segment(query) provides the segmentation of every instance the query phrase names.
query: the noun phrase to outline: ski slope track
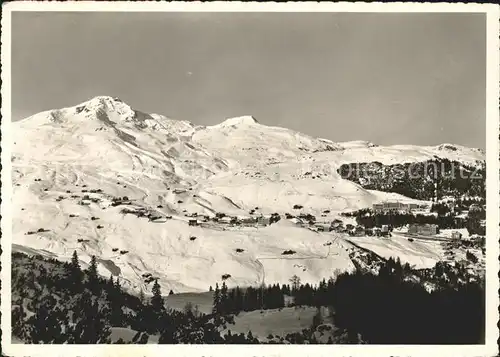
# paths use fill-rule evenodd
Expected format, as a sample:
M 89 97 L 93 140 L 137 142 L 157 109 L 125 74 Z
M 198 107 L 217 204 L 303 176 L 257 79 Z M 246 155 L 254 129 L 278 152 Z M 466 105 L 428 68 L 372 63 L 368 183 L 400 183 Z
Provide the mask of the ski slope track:
M 93 254 L 98 257 L 100 274 L 119 276 L 124 285 L 132 290 L 150 292 L 152 283 L 146 283 L 143 274 L 149 274 L 158 279 L 164 291 L 185 292 L 206 291 L 228 273 L 226 284 L 243 286 L 289 282 L 290 277 L 295 274 L 304 282 L 315 283 L 337 271 L 352 271 L 354 266 L 348 255 L 349 242 L 330 233 L 319 233 L 299 227 L 284 219 L 267 227 L 227 227 L 211 221 L 201 226 L 188 226 L 188 213 L 214 217 L 216 213 L 249 217 L 249 210 L 255 210 L 254 215 L 310 213 L 319 218 L 326 209 L 330 212 L 320 220 L 330 221 L 344 211 L 364 208 L 382 200 L 395 199 L 410 202 L 414 200 L 395 194 L 367 190 L 339 176 L 337 170 L 342 163 L 378 161 L 389 164 L 428 160 L 437 156 L 473 165 L 486 159 L 480 150 L 447 144 L 434 147 L 404 146 L 383 147 L 362 141 L 339 143 L 312 137 L 288 129 L 263 125 L 250 115 L 228 119 L 217 125 L 207 127 L 135 110 L 117 98 L 101 96 L 72 107 L 42 112 L 13 124 L 13 207 L 14 219 L 12 227 L 14 249 L 68 260 L 76 249 L 85 268 Z M 294 256 L 282 256 L 283 250 L 295 250 Z M 304 206 L 301 210 L 293 210 L 294 205 Z M 113 205 L 118 198 L 126 203 Z

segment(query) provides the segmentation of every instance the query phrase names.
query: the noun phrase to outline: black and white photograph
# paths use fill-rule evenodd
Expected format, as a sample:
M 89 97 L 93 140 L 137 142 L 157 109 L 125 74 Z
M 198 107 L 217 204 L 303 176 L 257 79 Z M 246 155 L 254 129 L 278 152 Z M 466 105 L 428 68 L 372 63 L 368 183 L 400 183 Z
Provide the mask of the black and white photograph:
M 494 5 L 412 4 L 256 3 L 12 2 L 2 8 L 2 207 L 2 349 L 6 356 L 91 355 L 297 355 L 409 355 L 492 356 L 498 354 L 499 158 L 499 7 Z

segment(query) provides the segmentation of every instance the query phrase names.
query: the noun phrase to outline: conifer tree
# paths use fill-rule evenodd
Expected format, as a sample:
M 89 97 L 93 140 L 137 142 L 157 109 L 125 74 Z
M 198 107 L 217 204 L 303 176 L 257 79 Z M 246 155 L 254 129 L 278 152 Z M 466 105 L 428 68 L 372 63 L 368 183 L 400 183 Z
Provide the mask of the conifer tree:
M 217 314 L 215 313 L 219 313 L 220 299 L 220 292 L 219 287 L 217 282 L 216 285 L 213 296 L 213 302 L 212 313 Z
M 91 258 L 90 264 L 87 270 L 87 272 L 89 283 L 90 289 L 94 292 L 98 291 L 97 290 L 98 278 L 97 266 L 96 257 L 93 255 Z
M 81 270 L 81 268 L 79 262 L 78 256 L 76 251 L 75 249 L 72 255 L 71 262 L 70 264 L 71 266 L 74 270 Z
M 107 290 L 108 292 L 106 297 L 109 302 L 109 315 L 110 315 L 109 319 L 112 326 L 119 327 L 124 327 L 124 313 L 122 309 L 124 302 L 123 295 L 118 284 L 118 289 L 113 282 L 113 278 L 111 276 L 110 280 L 111 288 Z M 119 284 L 118 279 L 117 279 L 116 283 Z
M 290 281 L 292 284 L 292 292 L 297 290 L 299 289 L 301 280 L 300 279 L 297 275 L 293 275 Z
M 69 267 L 69 277 L 70 287 L 75 290 L 79 290 L 81 287 L 82 280 L 83 276 L 79 262 L 79 259 L 76 250 L 73 253 Z
M 220 297 L 219 312 L 223 314 L 228 313 L 228 290 L 227 286 L 224 281 L 222 284 L 222 286 L 220 292 Z
M 144 305 L 145 300 L 145 296 L 143 291 L 141 287 L 139 295 L 139 299 L 142 305 L 143 303 Z
M 151 305 L 152 307 L 154 312 L 158 314 L 163 312 L 165 311 L 164 300 L 161 294 L 161 288 L 159 282 L 158 284 L 158 279 L 155 279 L 155 282 L 152 288 L 153 297 L 151 299 Z
M 115 288 L 118 292 L 121 291 L 121 286 L 119 277 L 118 276 L 115 282 Z
M 238 286 L 235 288 L 234 297 L 235 301 L 234 302 L 234 310 L 235 312 L 239 312 L 243 310 L 243 295 L 241 290 Z

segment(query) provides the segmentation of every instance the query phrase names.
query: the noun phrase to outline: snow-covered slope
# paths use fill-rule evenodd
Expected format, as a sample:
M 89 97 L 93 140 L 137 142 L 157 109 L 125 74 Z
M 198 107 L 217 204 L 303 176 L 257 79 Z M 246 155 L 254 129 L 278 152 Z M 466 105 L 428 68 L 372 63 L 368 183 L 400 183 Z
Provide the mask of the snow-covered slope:
M 209 222 L 203 227 L 189 227 L 187 213 L 197 213 L 213 217 L 218 211 L 230 215 L 249 216 L 249 211 L 258 207 L 256 214 L 296 212 L 293 205 L 303 205 L 301 211 L 319 216 L 326 210 L 330 211 L 322 220 L 330 220 L 342 211 L 362 208 L 387 198 L 414 201 L 396 194 L 365 190 L 361 186 L 340 177 L 336 170 L 342 163 L 375 161 L 390 163 L 427 160 L 436 156 L 468 163 L 484 160 L 484 154 L 478 150 L 449 145 L 434 147 L 402 146 L 381 147 L 365 142 L 335 143 L 282 128 L 265 126 L 250 116 L 228 119 L 217 125 L 206 127 L 137 111 L 117 98 L 97 97 L 76 106 L 40 113 L 13 124 L 13 163 L 14 205 L 13 240 L 19 250 L 33 250 L 67 260 L 75 248 L 86 263 L 91 255 L 99 257 L 101 274 L 118 274 L 127 286 L 149 290 L 142 275 L 149 273 L 159 278 L 163 288 L 177 291 L 203 291 L 220 280 L 222 275 L 229 274 L 228 285 L 242 285 L 279 282 L 284 284 L 295 273 L 305 282 L 314 282 L 331 275 L 335 269 L 348 270 L 354 269 L 342 240 L 330 234 L 316 233 L 283 220 L 268 227 L 225 228 Z M 123 213 L 124 208 L 137 211 L 142 210 L 161 219 L 154 220 Z M 113 200 L 124 196 L 127 205 L 113 205 Z M 281 255 L 284 250 L 295 250 L 296 254 L 286 259 Z M 49 231 L 26 234 L 42 228 Z

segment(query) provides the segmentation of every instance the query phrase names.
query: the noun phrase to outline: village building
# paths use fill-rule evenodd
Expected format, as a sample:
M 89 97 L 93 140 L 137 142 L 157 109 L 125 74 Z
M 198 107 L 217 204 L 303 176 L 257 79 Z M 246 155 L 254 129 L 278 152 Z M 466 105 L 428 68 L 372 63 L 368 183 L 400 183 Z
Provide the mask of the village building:
M 348 231 L 348 234 L 351 236 L 356 236 L 360 237 L 361 236 L 365 236 L 366 234 L 365 228 L 362 226 L 356 226 Z
M 331 225 L 331 227 L 335 229 L 336 228 L 340 226 L 343 226 L 343 224 L 341 223 L 332 222 Z
M 373 230 L 373 234 L 376 236 L 390 236 L 390 230 L 388 225 L 382 225 L 382 227 L 374 227 Z
M 317 230 L 322 232 L 326 232 L 330 231 L 330 229 L 331 225 L 327 223 L 323 223 L 319 222 L 317 224 L 316 222 L 314 226 L 318 229 Z
M 303 221 L 300 218 L 294 217 L 295 218 L 291 218 L 290 221 L 291 222 L 297 225 L 301 226 L 303 225 Z
M 231 217 L 225 216 L 220 218 L 219 217 L 219 222 L 224 224 L 228 224 L 231 223 L 232 219 Z
M 263 216 L 259 216 L 258 218 L 257 216 L 257 222 L 259 225 L 263 225 L 266 226 L 270 224 L 270 217 Z
M 255 224 L 257 220 L 253 217 L 238 217 L 238 221 L 242 223 L 243 224 L 247 224 L 247 225 L 251 224 Z
M 439 233 L 439 227 L 435 224 L 411 224 L 408 229 L 408 233 L 413 234 L 427 235 L 428 236 L 435 235 Z
M 461 233 L 457 231 L 453 231 L 452 234 L 452 239 L 454 239 L 458 240 L 462 239 L 462 233 Z
M 190 227 L 191 226 L 198 226 L 199 224 L 198 220 L 194 219 L 190 219 L 188 223 Z
M 414 210 L 423 209 L 429 208 L 427 205 L 421 205 L 414 203 L 403 203 L 398 201 L 394 202 L 387 201 L 385 202 L 373 204 L 372 209 L 377 213 L 383 213 L 391 211 L 401 211 L 410 212 Z
M 333 226 L 332 225 L 333 231 L 335 231 L 337 233 L 342 233 L 346 231 L 346 228 L 341 224 Z

